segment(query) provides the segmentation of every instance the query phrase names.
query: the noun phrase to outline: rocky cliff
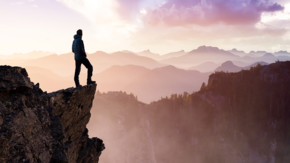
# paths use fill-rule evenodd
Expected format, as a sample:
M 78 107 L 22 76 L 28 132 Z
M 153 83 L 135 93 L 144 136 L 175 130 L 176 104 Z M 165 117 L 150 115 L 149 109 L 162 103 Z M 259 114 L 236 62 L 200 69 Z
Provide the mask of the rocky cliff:
M 18 67 L 0 66 L 0 163 L 10 162 L 11 163 L 32 163 L 36 162 L 49 163 L 97 163 L 104 147 L 103 140 L 96 138 L 89 139 L 86 126 L 89 121 L 91 116 L 90 112 L 96 89 L 96 85 L 91 85 L 80 88 L 71 88 L 51 93 L 44 92 L 40 89 L 38 84 L 35 85 L 31 82 L 25 69 Z

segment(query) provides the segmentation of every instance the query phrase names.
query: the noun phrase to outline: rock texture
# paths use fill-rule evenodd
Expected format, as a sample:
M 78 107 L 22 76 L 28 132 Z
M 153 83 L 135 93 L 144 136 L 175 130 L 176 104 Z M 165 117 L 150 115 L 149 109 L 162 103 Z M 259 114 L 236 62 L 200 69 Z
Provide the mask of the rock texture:
M 32 163 L 36 162 L 49 163 L 91 163 L 98 162 L 101 152 L 105 148 L 101 139 L 95 138 L 90 139 L 88 136 L 88 131 L 86 127 L 91 115 L 90 112 L 96 89 L 96 85 L 91 85 L 76 89 L 72 88 L 67 89 L 48 94 L 40 89 L 38 84 L 35 85 L 31 82 L 25 69 L 18 67 L 0 66 L 0 163 Z

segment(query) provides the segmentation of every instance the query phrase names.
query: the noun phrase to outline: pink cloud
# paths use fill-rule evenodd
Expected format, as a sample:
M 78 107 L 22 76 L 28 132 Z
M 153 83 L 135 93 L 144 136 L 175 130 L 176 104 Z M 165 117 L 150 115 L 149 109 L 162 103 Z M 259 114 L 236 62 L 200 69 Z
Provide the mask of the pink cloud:
M 135 20 L 136 18 L 136 13 L 139 14 L 140 12 L 140 5 L 142 1 L 143 0 L 117 0 L 119 5 L 117 9 L 120 17 L 125 20 L 130 21 Z
M 168 0 L 165 4 L 155 9 L 147 9 L 147 13 L 143 19 L 147 25 L 153 25 L 164 24 L 170 26 L 182 26 L 192 24 L 205 25 L 203 26 L 221 23 L 232 25 L 247 25 L 254 24 L 260 21 L 262 12 L 274 12 L 281 11 L 285 8 L 282 5 L 265 0 L 266 1 L 258 0 L 251 0 L 247 1 L 239 0 L 200 0 Z

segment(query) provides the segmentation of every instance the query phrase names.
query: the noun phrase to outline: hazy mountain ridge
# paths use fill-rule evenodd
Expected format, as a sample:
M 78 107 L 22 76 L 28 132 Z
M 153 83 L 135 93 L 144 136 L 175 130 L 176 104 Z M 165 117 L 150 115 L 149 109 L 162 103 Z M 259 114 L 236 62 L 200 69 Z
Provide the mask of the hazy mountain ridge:
M 189 70 L 196 70 L 202 72 L 211 72 L 216 69 L 216 68 L 220 65 L 214 62 L 206 62 L 204 63 L 203 63 L 199 65 L 190 67 Z
M 151 58 L 155 60 L 160 60 L 161 56 L 159 54 L 153 53 L 148 49 L 149 50 L 147 50 L 137 53 L 138 55 L 147 57 Z
M 274 56 L 273 54 L 267 53 L 260 57 L 238 56 L 219 48 L 215 47 L 202 46 L 187 53 L 184 51 L 175 52 L 160 56 L 173 56 L 169 59 L 158 61 L 148 57 L 138 55 L 129 51 L 121 51 L 110 54 L 100 51 L 87 55 L 94 68 L 94 74 L 93 79 L 99 83 L 99 88 L 101 92 L 114 91 L 122 91 L 131 92 L 139 96 L 140 100 L 148 103 L 161 97 L 169 96 L 172 93 L 181 93 L 185 91 L 192 92 L 198 90 L 202 82 L 206 81 L 211 71 L 215 71 L 218 65 L 230 60 L 236 65 L 241 66 L 232 66 L 235 72 L 244 69 L 249 69 L 248 65 L 261 61 L 269 63 L 277 61 L 289 60 L 288 56 Z M 48 91 L 55 91 L 64 87 L 74 87 L 73 75 L 75 68 L 74 56 L 73 52 L 60 55 L 55 54 L 35 59 L 23 60 L 0 60 L 0 64 L 5 65 L 12 65 L 26 67 L 32 72 L 31 75 L 32 79 L 41 83 L 40 87 Z M 86 70 L 83 65 L 80 78 L 82 84 L 86 84 Z M 154 69 L 167 66 L 171 65 L 176 66 L 178 70 L 167 68 L 159 72 Z M 188 68 L 198 70 L 205 73 L 194 73 L 194 71 L 183 71 L 181 68 L 188 70 Z M 216 71 L 227 71 L 231 72 L 232 70 L 222 67 Z M 136 70 L 130 70 L 130 66 L 127 68 L 121 66 L 132 65 L 132 69 L 136 68 Z M 34 71 L 38 67 L 43 70 Z M 164 61 L 169 61 L 172 63 L 164 63 Z M 242 51 L 235 50 L 237 53 Z M 114 67 L 115 65 L 122 67 Z M 112 70 L 111 72 L 105 70 Z M 158 93 L 151 93 L 153 92 L 160 92 Z M 145 68 L 140 68 L 140 66 Z
M 253 57 L 259 57 L 264 56 L 262 55 L 269 53 L 265 51 L 250 51 L 248 54 L 248 56 Z
M 135 81 L 127 85 L 123 90 L 137 95 L 140 101 L 144 102 L 149 103 L 162 97 L 169 96 L 173 93 L 182 93 L 186 91 L 191 92 L 198 91 L 202 82 L 208 80 L 209 73 L 201 73 L 195 70 L 185 70 L 176 68 L 173 66 L 167 66 L 165 67 L 157 68 L 150 71 L 139 78 Z
M 274 55 L 279 56 L 290 56 L 290 53 L 287 51 L 277 51 L 279 52 L 275 52 Z
M 269 63 L 271 63 L 277 60 L 288 60 L 289 57 L 281 56 L 277 57 L 271 54 L 265 54 L 261 57 L 251 57 L 247 56 L 241 57 L 219 48 L 213 47 L 202 46 L 188 53 L 182 51 L 166 54 L 171 56 L 180 55 L 179 57 L 174 57 L 167 60 L 172 60 L 172 66 L 181 65 L 183 66 L 178 66 L 178 72 L 173 70 L 170 74 L 171 69 L 161 69 L 161 72 L 155 71 L 156 68 L 168 65 L 168 63 L 163 63 L 164 60 L 159 62 L 148 57 L 140 56 L 132 52 L 128 51 L 115 52 L 110 54 L 100 51 L 88 55 L 88 58 L 94 67 L 94 74 L 93 79 L 99 83 L 99 90 L 103 92 L 112 91 L 122 91 L 131 92 L 139 96 L 140 100 L 147 103 L 169 95 L 173 93 L 181 93 L 185 91 L 192 92 L 198 90 L 202 82 L 206 81 L 210 73 L 207 72 L 214 71 L 218 67 L 217 65 L 225 62 L 232 58 L 232 60 L 235 64 L 244 65 L 249 65 L 255 62 L 262 61 Z M 54 91 L 66 87 L 73 87 L 74 85 L 73 77 L 75 66 L 73 53 L 68 53 L 60 55 L 55 54 L 32 60 L 0 60 L 0 64 L 8 64 L 26 67 L 32 72 L 31 75 L 32 79 L 41 83 L 40 87 L 47 91 Z M 80 78 L 82 84 L 86 83 L 86 69 L 82 65 L 82 72 Z M 193 71 L 184 71 L 188 74 L 186 76 L 180 67 L 198 70 L 205 73 L 193 73 Z M 249 69 L 249 67 L 243 66 L 236 66 L 234 72 L 239 71 L 242 69 Z M 135 72 L 129 68 L 127 69 L 121 66 L 132 65 L 132 69 L 136 68 Z M 43 71 L 33 72 L 32 68 L 37 69 L 36 67 L 40 67 Z M 233 71 L 229 69 L 223 68 L 216 71 Z M 181 57 L 182 61 L 180 64 L 176 64 Z M 188 64 L 187 66 L 183 63 L 184 59 Z M 105 70 L 111 70 L 116 69 L 110 72 Z M 146 69 L 139 68 L 139 66 L 143 67 Z M 214 60 L 214 62 L 209 62 L 210 60 Z M 50 70 L 51 72 L 44 70 L 45 69 Z M 114 65 L 118 66 L 122 67 L 114 67 Z M 218 60 L 222 61 L 224 62 L 218 62 Z M 189 66 L 191 65 L 198 65 L 196 66 Z M 151 93 L 153 92 L 160 92 L 158 93 Z M 179 75 L 179 73 L 184 75 Z
M 161 56 L 163 58 L 161 59 L 166 59 L 174 57 L 178 57 L 187 54 L 185 53 L 188 53 L 183 50 L 180 51 L 174 52 L 173 52 L 165 54 Z
M 191 92 L 199 90 L 202 82 L 207 81 L 210 73 L 201 73 L 197 71 L 193 70 L 185 70 L 176 68 L 173 66 L 169 66 L 153 69 L 151 70 L 141 66 L 129 65 L 124 66 L 113 66 L 103 72 L 99 73 L 93 75 L 93 80 L 96 80 L 98 84 L 98 90 L 102 92 L 115 91 L 125 91 L 129 93 L 133 93 L 139 96 L 139 100 L 149 103 L 152 101 L 160 99 L 160 97 L 170 96 L 173 93 L 181 93 L 185 91 Z M 27 70 L 30 75 L 31 79 L 36 82 L 40 82 L 40 88 L 48 92 L 55 91 L 64 87 L 73 87 L 74 85 L 73 75 L 66 77 L 62 77 L 56 74 L 51 71 L 47 70 L 28 67 Z M 87 73 L 82 73 L 79 78 L 81 84 L 85 84 Z
M 258 65 L 258 64 L 263 65 L 268 65 L 268 63 L 264 62 L 257 62 L 245 67 L 241 67 L 237 66 L 231 61 L 228 61 L 224 63 L 220 66 L 215 69 L 215 71 L 233 72 L 237 72 L 243 70 L 248 70 L 252 67 L 254 67 Z
M 101 121 L 97 119 L 89 124 L 89 129 L 93 131 L 97 127 L 99 132 L 93 132 L 92 135 L 97 134 L 109 138 L 105 141 L 111 142 L 108 149 L 109 153 L 103 155 L 104 161 L 108 163 L 115 162 L 137 162 L 141 160 L 144 162 L 166 162 L 170 163 L 181 162 L 187 163 L 194 162 L 210 163 L 215 162 L 231 163 L 250 162 L 270 162 L 274 160 L 277 162 L 289 162 L 290 158 L 288 153 L 290 146 L 288 142 L 289 138 L 289 111 L 290 101 L 288 100 L 290 89 L 289 85 L 290 79 L 290 62 L 279 62 L 264 66 L 258 66 L 249 70 L 245 70 L 235 73 L 216 72 L 210 76 L 208 85 L 203 85 L 199 92 L 191 94 L 186 93 L 180 94 L 172 94 L 171 96 L 152 103 L 148 105 L 138 102 L 137 97 L 133 95 L 128 95 L 122 92 L 112 92 L 105 94 L 97 93 L 95 100 L 99 105 L 93 110 L 92 114 L 103 118 Z M 123 155 L 127 155 L 124 157 L 109 157 L 112 152 L 114 156 Z M 103 124 L 109 124 L 105 128 Z M 120 147 L 116 149 L 116 144 Z M 128 147 L 123 150 L 123 146 Z M 126 135 L 123 133 L 131 133 Z
M 167 59 L 168 60 L 163 60 L 162 63 L 170 64 L 174 65 L 183 66 L 183 67 L 189 65 L 211 61 L 219 62 L 223 62 L 226 57 L 229 60 L 234 60 L 238 58 L 240 58 L 239 57 L 229 52 L 223 50 L 216 47 L 212 47 L 202 46 L 198 48 L 189 52 L 185 55 L 179 57 Z
M 193 53 L 197 54 L 204 53 L 219 53 L 225 55 L 228 51 L 228 55 L 232 54 L 236 56 L 243 57 L 251 57 L 255 58 L 257 57 L 261 57 L 265 54 L 270 53 L 266 51 L 251 51 L 248 53 L 245 52 L 241 50 L 236 50 L 238 49 L 234 48 L 231 50 L 227 50 L 219 49 L 218 47 L 204 46 L 202 46 L 198 47 L 198 48 L 188 52 L 186 52 L 183 50 L 177 52 L 173 52 L 162 55 L 157 54 L 150 51 L 149 49 L 142 52 L 137 53 L 138 55 L 150 57 L 151 58 L 160 61 L 172 58 L 180 57 L 192 52 Z M 274 52 L 273 55 L 277 57 L 280 56 L 290 56 L 290 53 L 286 51 L 277 51 L 279 52 Z
M 242 56 L 248 55 L 249 54 L 243 51 L 240 51 L 235 48 L 231 50 L 229 50 L 227 51 L 233 54 L 236 55 L 243 57 Z
M 171 58 L 178 57 L 186 54 L 187 53 L 183 50 L 175 52 L 171 52 L 163 55 L 161 55 L 151 52 L 149 49 L 138 53 L 137 54 L 141 56 L 145 56 L 153 59 L 158 61 Z
M 236 50 L 227 51 L 223 50 L 216 47 L 206 46 L 202 46 L 186 54 L 179 57 L 170 58 L 165 60 L 159 61 L 162 63 L 172 65 L 186 69 L 193 67 L 192 65 L 203 64 L 201 63 L 210 62 L 221 63 L 225 62 L 229 60 L 242 62 L 249 63 L 249 64 L 255 62 L 264 61 L 262 62 L 272 63 L 279 60 L 280 61 L 285 61 L 290 60 L 290 56 L 276 56 L 270 53 L 265 52 L 263 51 L 259 51 L 255 52 L 253 51 L 249 54 L 240 55 L 245 52 Z
M 151 69 L 163 66 L 165 64 L 161 64 L 154 60 L 150 58 L 142 56 L 139 56 L 133 53 L 117 52 L 112 54 L 108 54 L 100 51 L 95 53 L 88 55 L 88 58 L 94 67 L 94 73 L 101 72 L 109 68 L 114 65 L 133 65 L 142 66 Z M 75 67 L 74 54 L 72 53 L 66 53 L 68 54 L 56 55 L 58 54 L 51 55 L 36 59 L 26 60 L 16 60 L 18 61 L 10 60 L 6 60 L 0 61 L 0 64 L 5 65 L 9 65 L 25 67 L 31 66 L 43 68 L 51 70 L 59 75 L 64 76 L 68 76 L 74 74 Z
M 99 51 L 88 55 L 88 57 L 94 67 L 94 72 L 97 73 L 101 72 L 109 68 L 114 65 L 133 65 L 142 66 L 151 69 L 168 65 L 172 65 L 179 68 L 188 69 L 192 69 L 192 67 L 208 62 L 221 63 L 225 62 L 229 60 L 237 62 L 242 62 L 249 65 L 255 62 L 263 61 L 268 63 L 272 63 L 276 61 L 283 61 L 290 60 L 290 56 L 287 51 L 280 51 L 273 54 L 263 51 L 252 51 L 248 53 L 234 49 L 226 51 L 217 47 L 205 46 L 201 46 L 189 52 L 186 52 L 183 50 L 162 55 L 157 54 L 152 52 L 148 50 L 138 53 L 133 52 L 124 50 L 124 51 L 115 52 L 110 54 L 105 52 Z M 20 66 L 24 67 L 31 66 L 39 67 L 49 69 L 62 76 L 68 76 L 74 73 L 74 53 L 69 53 L 58 55 L 48 55 L 44 52 L 41 53 L 45 54 L 42 56 L 40 55 L 36 58 L 24 59 L 26 55 L 24 54 L 19 56 L 24 56 L 24 57 L 16 58 L 8 60 L 1 60 L 0 56 L 0 64 L 5 65 L 9 65 Z M 205 72 L 208 69 L 199 67 L 198 70 Z
M 229 52 L 218 48 L 216 47 L 206 46 L 202 46 L 198 48 L 189 52 L 186 54 L 179 57 L 176 57 L 160 61 L 161 63 L 173 65 L 178 67 L 187 68 L 197 64 L 211 61 L 212 62 L 223 62 L 227 60 L 239 60 L 242 58 Z

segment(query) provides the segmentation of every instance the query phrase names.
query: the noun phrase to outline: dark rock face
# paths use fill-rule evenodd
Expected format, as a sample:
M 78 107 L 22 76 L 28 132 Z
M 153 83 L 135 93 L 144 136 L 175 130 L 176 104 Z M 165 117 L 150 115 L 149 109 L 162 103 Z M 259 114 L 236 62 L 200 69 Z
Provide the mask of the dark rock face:
M 0 91 L 6 91 L 20 89 L 25 89 L 30 88 L 30 90 L 33 86 L 28 77 L 26 70 L 19 67 L 12 68 L 9 66 L 1 66 L 0 69 Z
M 0 162 L 19 163 L 23 162 L 32 163 L 37 162 L 50 163 L 48 162 L 87 163 L 98 162 L 101 152 L 105 148 L 102 140 L 95 138 L 89 139 L 86 127 L 91 115 L 90 112 L 96 89 L 96 85 L 91 85 L 76 89 L 71 88 L 48 94 L 42 91 L 38 86 L 33 84 L 28 77 L 26 70 L 18 67 L 0 66 Z

